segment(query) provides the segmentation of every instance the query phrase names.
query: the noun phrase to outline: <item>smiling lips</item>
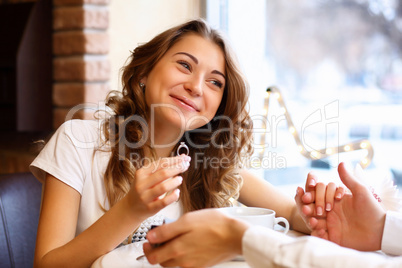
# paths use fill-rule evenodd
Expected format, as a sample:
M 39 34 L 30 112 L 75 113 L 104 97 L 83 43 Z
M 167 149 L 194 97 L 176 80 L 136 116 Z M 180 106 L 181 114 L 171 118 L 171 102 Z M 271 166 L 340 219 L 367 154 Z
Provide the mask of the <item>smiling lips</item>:
M 195 111 L 199 112 L 199 109 L 196 104 L 187 98 L 183 96 L 170 95 L 170 96 L 181 104 L 186 108 L 191 109 L 192 111 L 196 110 Z

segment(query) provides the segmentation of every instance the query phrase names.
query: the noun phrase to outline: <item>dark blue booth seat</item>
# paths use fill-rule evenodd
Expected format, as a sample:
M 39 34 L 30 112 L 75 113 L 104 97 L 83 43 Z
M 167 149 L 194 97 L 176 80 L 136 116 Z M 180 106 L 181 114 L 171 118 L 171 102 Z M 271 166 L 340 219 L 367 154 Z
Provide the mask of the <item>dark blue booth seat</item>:
M 33 261 L 37 229 L 41 199 L 41 194 L 42 184 L 30 173 L 16 173 L 14 174 L 0 175 L 0 267 L 6 268 L 9 267 L 33 267 Z

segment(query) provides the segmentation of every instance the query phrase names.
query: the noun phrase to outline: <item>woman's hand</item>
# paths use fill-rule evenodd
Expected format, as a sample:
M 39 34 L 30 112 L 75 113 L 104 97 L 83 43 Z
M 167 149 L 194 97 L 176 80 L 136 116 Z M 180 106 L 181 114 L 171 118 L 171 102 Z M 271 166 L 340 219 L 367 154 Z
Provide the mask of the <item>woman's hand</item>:
M 184 155 L 179 155 L 181 156 L 165 158 L 150 163 L 137 170 L 130 190 L 128 196 L 133 212 L 135 211 L 136 216 L 144 219 L 156 213 L 163 208 L 178 200 L 180 191 L 176 188 L 181 184 L 183 179 L 179 174 L 184 172 L 189 168 L 191 157 Z
M 345 192 L 343 187 L 337 187 L 332 181 L 327 185 L 321 182 L 319 182 L 315 174 L 310 172 L 307 178 L 305 187 L 306 191 L 305 191 L 300 187 L 297 188 L 295 199 L 299 212 L 307 225 L 312 231 L 312 235 L 316 234 L 317 230 L 326 228 L 327 223 L 326 221 L 327 213 L 332 210 L 335 200 L 340 200 L 344 197 Z
M 163 225 L 148 232 L 147 236 L 148 242 L 143 245 L 144 252 L 148 260 L 152 264 L 160 264 L 167 267 L 209 267 L 221 262 L 232 259 L 238 255 L 242 255 L 242 238 L 244 233 L 249 226 L 246 222 L 235 220 L 214 209 L 205 209 L 185 214 L 175 222 Z M 149 243 L 155 244 L 165 243 L 155 248 Z

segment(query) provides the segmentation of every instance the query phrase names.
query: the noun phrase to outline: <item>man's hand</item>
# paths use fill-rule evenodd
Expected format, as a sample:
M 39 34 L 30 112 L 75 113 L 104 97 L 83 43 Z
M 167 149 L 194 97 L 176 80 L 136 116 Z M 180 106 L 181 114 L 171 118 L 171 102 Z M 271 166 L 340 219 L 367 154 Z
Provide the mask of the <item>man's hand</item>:
M 182 267 L 208 267 L 224 261 L 230 260 L 242 253 L 242 236 L 248 227 L 247 223 L 233 219 L 214 209 L 206 209 L 185 214 L 175 222 L 163 225 L 153 229 L 147 233 L 147 238 L 150 243 L 144 243 L 143 248 L 148 261 L 152 264 L 160 264 L 167 267 L 179 266 Z M 162 244 L 161 246 L 155 248 L 150 244 Z
M 343 246 L 364 251 L 373 251 L 381 249 L 381 242 L 384 226 L 386 213 L 378 202 L 374 197 L 368 187 L 364 185 L 356 178 L 346 170 L 343 162 L 338 166 L 338 172 L 341 179 L 345 186 L 350 189 L 351 194 L 347 194 L 339 201 L 335 201 L 333 209 L 327 213 L 327 224 L 326 228 L 318 228 L 311 233 L 314 235 L 329 240 Z

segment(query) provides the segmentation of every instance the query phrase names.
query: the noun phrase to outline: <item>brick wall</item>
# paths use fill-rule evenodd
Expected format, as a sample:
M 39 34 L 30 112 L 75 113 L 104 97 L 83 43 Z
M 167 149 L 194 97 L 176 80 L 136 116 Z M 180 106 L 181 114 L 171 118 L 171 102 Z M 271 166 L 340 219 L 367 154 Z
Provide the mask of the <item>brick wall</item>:
M 53 84 L 52 89 L 53 129 L 57 129 L 74 110 L 74 117 L 84 119 L 93 118 L 94 108 L 86 113 L 83 109 L 72 109 L 78 106 L 96 107 L 99 102 L 104 100 L 109 90 L 110 66 L 108 57 L 109 51 L 109 36 L 107 30 L 109 26 L 109 0 L 48 0 L 52 2 L 53 29 L 52 40 L 53 46 L 52 50 L 53 58 L 42 60 L 53 60 Z M 37 155 L 38 151 L 36 144 L 31 142 L 49 138 L 51 133 L 41 133 L 0 131 L 0 170 L 0 174 L 19 172 L 29 172 L 29 165 Z M 0 0 L 0 4 L 17 4 L 27 2 L 36 2 L 44 0 Z
M 84 104 L 89 107 L 95 107 L 99 102 L 104 100 L 109 90 L 110 67 L 110 63 L 108 59 L 109 47 L 109 37 L 107 31 L 109 24 L 109 12 L 108 8 L 109 0 L 53 0 L 53 52 L 54 56 L 53 63 L 53 104 L 54 108 L 53 115 L 53 126 L 56 130 L 65 120 L 71 119 L 71 115 L 74 114 L 74 118 L 79 118 L 84 119 L 93 118 L 93 110 L 74 109 L 78 112 L 71 112 L 73 107 Z

